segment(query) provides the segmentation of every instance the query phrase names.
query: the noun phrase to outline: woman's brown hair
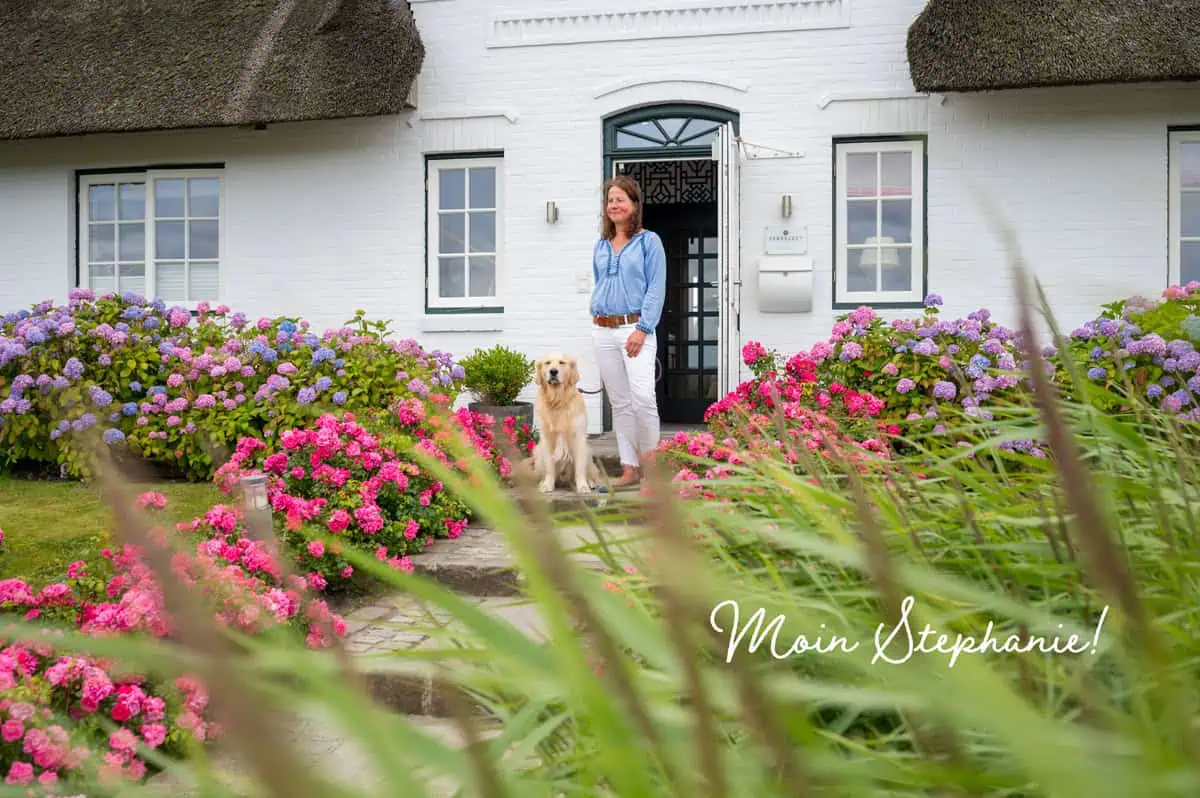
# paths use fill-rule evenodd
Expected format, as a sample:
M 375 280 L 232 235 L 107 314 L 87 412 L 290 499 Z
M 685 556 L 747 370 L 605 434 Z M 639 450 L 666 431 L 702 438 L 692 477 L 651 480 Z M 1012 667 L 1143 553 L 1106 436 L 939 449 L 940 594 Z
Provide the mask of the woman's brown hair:
M 603 238 L 612 240 L 616 233 L 615 225 L 607 216 L 607 202 L 610 189 L 614 187 L 618 188 L 628 195 L 633 205 L 633 211 L 629 221 L 631 234 L 636 233 L 642 229 L 643 209 L 643 198 L 640 186 L 635 179 L 627 175 L 617 175 L 604 183 L 602 194 L 601 229 L 601 234 Z

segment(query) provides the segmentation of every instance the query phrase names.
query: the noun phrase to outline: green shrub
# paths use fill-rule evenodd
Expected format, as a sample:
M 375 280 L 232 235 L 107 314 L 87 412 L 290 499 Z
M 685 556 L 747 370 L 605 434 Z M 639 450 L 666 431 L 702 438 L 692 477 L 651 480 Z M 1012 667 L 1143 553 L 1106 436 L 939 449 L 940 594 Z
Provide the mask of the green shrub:
M 535 365 L 533 360 L 516 351 L 500 345 L 486 349 L 478 349 L 459 362 L 465 373 L 464 386 L 479 396 L 482 403 L 498 406 L 512 406 L 520 393 L 532 380 Z

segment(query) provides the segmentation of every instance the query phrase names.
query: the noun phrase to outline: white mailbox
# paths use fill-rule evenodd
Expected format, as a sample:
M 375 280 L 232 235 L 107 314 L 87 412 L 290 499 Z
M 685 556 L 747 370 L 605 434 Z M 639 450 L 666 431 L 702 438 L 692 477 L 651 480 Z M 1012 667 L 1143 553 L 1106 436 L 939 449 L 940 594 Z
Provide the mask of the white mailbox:
M 760 311 L 767 313 L 807 313 L 812 311 L 814 287 L 814 272 L 812 259 L 804 256 L 762 256 L 758 262 L 758 298 Z

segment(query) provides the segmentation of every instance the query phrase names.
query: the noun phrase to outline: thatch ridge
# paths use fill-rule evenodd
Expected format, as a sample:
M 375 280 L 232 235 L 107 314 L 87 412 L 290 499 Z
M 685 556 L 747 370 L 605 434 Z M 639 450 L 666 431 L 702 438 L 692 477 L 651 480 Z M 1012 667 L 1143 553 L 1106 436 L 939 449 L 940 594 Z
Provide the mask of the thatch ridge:
M 1200 0 L 930 0 L 908 31 L 907 52 L 913 86 L 921 92 L 976 91 L 1053 86 L 1200 80 Z
M 411 12 L 405 0 L 3 0 L 0 4 L 0 139 L 254 124 L 392 114 L 405 110 L 409 90 L 421 67 L 425 52 Z

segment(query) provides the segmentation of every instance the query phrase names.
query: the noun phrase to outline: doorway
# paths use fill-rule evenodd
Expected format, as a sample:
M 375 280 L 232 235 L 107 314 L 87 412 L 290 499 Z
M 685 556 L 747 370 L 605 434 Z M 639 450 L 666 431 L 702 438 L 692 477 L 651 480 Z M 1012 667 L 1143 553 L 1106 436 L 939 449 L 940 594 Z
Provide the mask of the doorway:
M 707 408 L 719 398 L 728 369 L 726 351 L 732 346 L 736 356 L 736 314 L 727 311 L 738 302 L 731 294 L 730 249 L 736 250 L 737 208 L 731 208 L 728 194 L 737 190 L 728 165 L 714 160 L 737 127 L 737 115 L 723 109 L 701 106 L 663 106 L 639 109 L 605 120 L 605 178 L 624 173 L 639 181 L 645 198 L 643 224 L 662 238 L 667 258 L 667 287 L 662 316 L 656 331 L 658 354 L 656 393 L 660 418 L 664 424 L 701 424 Z M 611 429 L 610 410 L 605 401 L 604 429 Z M 723 225 L 722 213 L 730 217 Z
M 661 319 L 656 331 L 659 364 L 656 391 L 660 417 L 664 423 L 700 424 L 709 405 L 718 400 L 718 335 L 720 312 L 718 289 L 719 260 L 715 162 L 708 160 L 671 160 L 622 164 L 622 172 L 636 178 L 645 194 L 644 225 L 661 236 L 666 253 L 666 294 Z

